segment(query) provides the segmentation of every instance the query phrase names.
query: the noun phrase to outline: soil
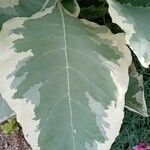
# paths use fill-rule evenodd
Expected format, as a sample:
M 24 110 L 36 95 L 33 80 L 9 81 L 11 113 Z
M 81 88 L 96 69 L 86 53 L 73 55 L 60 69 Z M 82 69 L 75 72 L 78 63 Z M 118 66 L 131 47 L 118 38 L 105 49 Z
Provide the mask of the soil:
M 22 131 L 23 130 L 19 130 L 14 133 L 10 134 L 6 134 L 1 131 L 0 132 L 0 150 L 32 150 L 30 146 L 25 139 L 23 134 Z

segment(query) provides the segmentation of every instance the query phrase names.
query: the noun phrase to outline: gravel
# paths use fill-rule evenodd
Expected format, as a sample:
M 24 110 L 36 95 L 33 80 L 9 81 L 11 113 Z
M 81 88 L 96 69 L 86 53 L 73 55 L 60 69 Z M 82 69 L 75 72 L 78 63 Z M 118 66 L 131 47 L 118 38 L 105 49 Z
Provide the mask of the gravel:
M 15 133 L 10 134 L 6 134 L 1 131 L 0 132 L 0 150 L 32 150 L 30 146 L 25 139 L 23 135 L 22 130 L 18 130 L 20 131 L 16 131 Z

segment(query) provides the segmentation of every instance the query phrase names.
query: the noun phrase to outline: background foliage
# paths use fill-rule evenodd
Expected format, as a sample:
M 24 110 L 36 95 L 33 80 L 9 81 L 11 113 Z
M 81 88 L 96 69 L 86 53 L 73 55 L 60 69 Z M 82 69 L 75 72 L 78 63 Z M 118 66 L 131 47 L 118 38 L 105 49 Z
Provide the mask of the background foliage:
M 7 134 L 11 134 L 17 131 L 21 128 L 19 124 L 19 122 L 18 124 L 15 117 L 13 117 L 11 118 L 6 121 L 5 121 L 1 124 L 0 125 L 0 131 L 2 131 L 2 132 Z
M 121 130 L 120 134 L 117 138 L 112 147 L 111 150 L 131 150 L 134 145 L 141 142 L 149 143 L 150 145 L 150 117 L 146 118 L 143 117 L 139 115 L 129 111 L 125 109 L 125 116 Z M 81 8 L 80 18 L 85 18 L 89 20 L 97 23 L 101 25 L 105 25 L 109 27 L 113 33 L 116 33 L 123 32 L 116 24 L 112 23 L 111 17 L 110 16 L 108 12 L 108 6 L 105 0 L 78 0 L 79 4 Z M 150 112 L 150 69 L 146 69 L 140 65 L 140 64 L 135 55 L 132 52 L 133 60 L 133 61 L 139 73 L 143 74 L 144 81 L 145 95 L 147 102 L 148 108 L 149 114 Z

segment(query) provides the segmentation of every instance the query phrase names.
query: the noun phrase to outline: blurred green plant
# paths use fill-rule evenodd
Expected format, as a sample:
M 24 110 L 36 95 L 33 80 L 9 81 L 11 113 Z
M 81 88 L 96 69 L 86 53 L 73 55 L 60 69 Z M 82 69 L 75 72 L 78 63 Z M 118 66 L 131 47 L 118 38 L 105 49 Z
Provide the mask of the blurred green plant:
M 105 16 L 107 12 L 107 8 L 105 7 L 97 7 L 93 5 L 92 5 L 88 7 L 84 7 L 81 9 L 81 13 L 80 17 L 83 18 L 84 18 L 85 15 L 88 20 L 92 20 L 96 19 L 100 17 L 104 17 Z
M 11 134 L 19 130 L 20 129 L 20 125 L 19 124 L 16 120 L 16 118 L 12 117 L 14 118 L 11 118 L 8 120 L 4 122 L 0 125 L 0 129 L 3 133 L 10 134 Z

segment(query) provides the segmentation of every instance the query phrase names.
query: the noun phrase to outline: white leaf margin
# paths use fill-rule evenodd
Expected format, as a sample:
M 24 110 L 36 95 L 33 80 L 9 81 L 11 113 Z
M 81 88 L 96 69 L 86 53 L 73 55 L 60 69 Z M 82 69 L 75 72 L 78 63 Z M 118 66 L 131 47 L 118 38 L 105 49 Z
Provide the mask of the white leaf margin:
M 125 98 L 125 94 L 127 90 L 128 84 L 129 82 L 128 69 L 130 65 L 132 60 L 130 51 L 126 45 L 125 41 L 125 37 L 124 33 L 118 34 L 113 35 L 109 29 L 107 29 L 108 31 L 108 33 L 104 33 L 97 34 L 101 40 L 102 39 L 111 40 L 113 46 L 118 47 L 119 51 L 123 53 L 124 57 L 124 59 L 120 59 L 118 60 L 119 66 L 115 64 L 110 63 L 105 60 L 107 62 L 106 64 L 111 71 L 111 75 L 116 86 L 118 91 L 116 94 L 117 96 L 117 100 L 116 102 L 112 101 L 111 105 L 109 107 L 105 112 L 107 115 L 108 116 L 103 119 L 110 124 L 109 128 L 105 128 L 106 134 L 106 135 L 108 138 L 108 140 L 103 143 L 99 143 L 98 146 L 98 150 L 108 150 L 112 147 L 111 146 L 115 139 L 119 134 L 120 129 L 123 121 L 124 115 Z M 97 28 L 97 27 L 101 27 L 97 24 L 92 22 L 87 21 L 83 19 L 83 22 L 87 25 Z M 116 120 L 117 118 L 117 123 L 116 124 Z M 118 122 L 118 119 L 119 120 L 121 121 Z M 113 113 L 113 118 L 112 116 Z
M 6 99 L 7 103 L 16 114 L 17 121 L 21 124 L 25 138 L 36 150 L 39 150 L 38 141 L 37 141 L 40 131 L 36 131 L 39 124 L 39 120 L 35 121 L 34 118 L 36 117 L 35 114 L 34 110 L 36 106 L 32 104 L 30 100 L 26 99 L 16 99 L 14 102 L 12 99 L 13 96 L 16 91 L 13 89 L 11 89 L 11 84 L 14 79 L 14 77 L 6 80 L 5 75 L 9 74 L 15 70 L 18 63 L 20 61 L 26 58 L 33 56 L 32 52 L 29 50 L 28 52 L 14 53 L 13 46 L 13 41 L 22 38 L 22 35 L 17 35 L 19 36 L 14 35 L 10 35 L 11 30 L 18 27 L 23 27 L 22 25 L 25 20 L 29 19 L 24 17 L 21 18 L 17 17 L 18 18 L 13 18 L 4 23 L 3 27 L 0 33 L 0 54 L 1 52 L 0 59 L 0 70 L 3 70 L 3 76 L 0 76 L 1 85 L 0 88 L 1 93 L 4 99 Z M 52 12 L 54 6 L 50 8 L 47 8 L 45 11 L 39 12 L 30 17 L 35 19 L 43 16 L 47 14 Z M 22 118 L 22 112 L 26 112 L 26 117 Z M 35 129 L 34 131 L 32 130 Z
M 1 0 L 0 3 L 0 8 L 1 8 L 5 9 L 9 7 L 14 7 L 14 5 L 19 5 L 19 0 L 6 0 L 8 1 L 4 0 Z
M 1 43 L 7 43 L 0 46 L 0 52 L 2 53 L 0 61 L 1 66 L 3 62 L 3 65 L 1 69 L 5 72 L 2 73 L 6 75 L 0 76 L 0 82 L 2 82 L 2 86 L 0 86 L 0 91 L 5 99 L 7 99 L 8 104 L 11 106 L 16 113 L 18 122 L 22 125 L 24 134 L 27 140 L 36 150 L 40 149 L 38 145 L 38 141 L 37 140 L 40 132 L 37 128 L 40 120 L 33 120 L 35 117 L 34 109 L 36 106 L 34 105 L 27 99 L 22 100 L 18 99 L 13 102 L 12 97 L 16 91 L 10 86 L 14 78 L 7 79 L 6 80 L 4 76 L 7 75 L 13 71 L 20 60 L 33 56 L 32 51 L 18 53 L 14 53 L 12 47 L 11 49 L 12 51 L 8 50 L 13 46 L 13 42 L 17 39 L 22 38 L 22 35 L 17 36 L 13 35 L 8 36 L 12 28 L 17 27 L 22 27 L 22 23 L 28 18 L 15 18 L 5 23 L 2 31 L 0 35 L 0 41 L 4 41 Z M 119 132 L 122 122 L 124 115 L 124 111 L 123 113 L 125 102 L 125 94 L 127 90 L 129 80 L 128 73 L 128 68 L 131 63 L 131 56 L 130 52 L 125 43 L 124 38 L 124 34 L 113 35 L 108 29 L 108 33 L 100 34 L 96 34 L 102 39 L 106 39 L 111 40 L 114 46 L 119 46 L 118 49 L 124 53 L 125 59 L 118 60 L 119 66 L 115 64 L 108 62 L 105 64 L 112 70 L 111 75 L 116 86 L 117 86 L 118 90 L 116 94 L 118 98 L 117 102 L 112 102 L 111 106 L 106 110 L 107 116 L 104 120 L 110 123 L 109 128 L 105 128 L 107 134 L 108 140 L 104 143 L 98 143 L 98 150 L 109 150 L 111 146 Z M 36 14 L 31 18 L 37 18 L 52 12 L 52 7 L 42 12 Z M 96 24 L 83 20 L 84 24 L 94 27 L 101 27 Z M 26 117 L 22 118 L 21 112 L 26 112 Z M 116 119 L 121 120 L 116 125 Z M 113 117 L 111 116 L 113 112 Z M 7 88 L 7 93 L 6 91 Z

